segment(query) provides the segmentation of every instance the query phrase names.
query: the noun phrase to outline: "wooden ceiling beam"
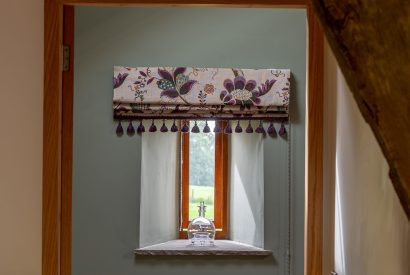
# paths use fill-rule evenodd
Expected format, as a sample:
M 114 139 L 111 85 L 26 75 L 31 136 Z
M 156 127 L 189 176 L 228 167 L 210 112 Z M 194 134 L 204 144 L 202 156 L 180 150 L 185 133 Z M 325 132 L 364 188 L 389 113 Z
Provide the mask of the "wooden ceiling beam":
M 312 0 L 313 7 L 337 60 L 362 114 L 370 126 L 386 158 L 390 168 L 389 174 L 399 199 L 408 218 L 410 218 L 410 2 L 398 0 L 383 1 L 373 0 Z

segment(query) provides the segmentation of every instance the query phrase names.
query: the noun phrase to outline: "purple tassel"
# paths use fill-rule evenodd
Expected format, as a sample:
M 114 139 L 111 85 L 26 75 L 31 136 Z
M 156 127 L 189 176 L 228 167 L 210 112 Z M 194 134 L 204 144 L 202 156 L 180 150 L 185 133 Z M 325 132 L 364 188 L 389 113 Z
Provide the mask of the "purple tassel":
M 255 132 L 260 134 L 264 134 L 265 132 L 265 130 L 262 124 L 262 121 L 260 121 L 259 125 L 256 129 Z
M 164 119 L 163 124 L 160 129 L 160 133 L 161 132 L 163 133 L 168 132 L 168 129 L 166 125 L 165 126 L 165 121 Z
M 189 127 L 185 121 L 183 128 L 182 126 L 181 131 L 181 132 L 185 133 L 189 132 Z
M 204 126 L 203 133 L 210 133 L 210 126 L 209 128 L 208 124 L 206 120 L 206 125 Z
M 175 125 L 175 120 L 174 118 L 173 125 L 171 127 L 171 132 L 178 132 L 178 128 L 176 124 Z
M 267 133 L 271 136 L 276 136 L 277 134 L 277 133 L 272 121 L 271 121 L 269 126 L 267 130 Z
M 124 132 L 120 119 L 117 127 L 116 130 L 117 137 L 118 136 L 122 136 Z
M 193 133 L 200 133 L 200 130 L 198 126 L 196 120 L 195 123 L 191 131 Z
M 142 121 L 141 119 L 139 126 L 137 128 L 137 133 L 141 134 L 141 133 L 145 132 L 145 128 L 143 124 L 142 125 Z
M 128 126 L 127 129 L 127 135 L 132 136 L 135 134 L 135 130 L 133 126 L 132 121 L 130 121 Z
M 235 128 L 235 133 L 242 133 L 243 130 L 241 126 L 240 125 L 239 119 Z
M 215 123 L 214 131 L 212 132 L 217 133 L 221 133 L 222 131 L 218 122 L 217 120 Z
M 149 129 L 149 132 L 156 132 L 157 130 L 157 128 L 154 123 L 154 120 L 152 120 L 152 123 Z
M 232 134 L 232 129 L 229 121 L 228 121 L 226 126 L 224 130 L 224 133 L 227 134 Z
M 283 122 L 281 123 L 281 127 L 279 131 L 279 135 L 282 137 L 285 137 L 287 134 L 287 132 Z
M 250 119 L 247 127 L 245 131 L 247 132 L 245 133 L 253 133 L 254 131 L 251 124 L 251 123 Z

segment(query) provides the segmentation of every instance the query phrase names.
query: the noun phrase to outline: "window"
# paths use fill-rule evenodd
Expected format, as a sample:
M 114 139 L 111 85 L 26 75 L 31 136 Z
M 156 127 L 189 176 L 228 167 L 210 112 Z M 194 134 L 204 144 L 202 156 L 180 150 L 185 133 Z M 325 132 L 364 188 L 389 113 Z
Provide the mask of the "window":
M 207 207 L 206 217 L 214 221 L 216 228 L 216 238 L 221 239 L 227 238 L 227 197 L 228 165 L 228 138 L 226 134 L 222 133 L 213 133 L 212 130 L 217 122 L 222 130 L 227 122 L 217 121 L 207 121 L 211 131 L 210 133 L 181 133 L 181 200 L 180 215 L 181 223 L 180 238 L 187 238 L 186 231 L 190 221 L 198 215 L 198 206 L 200 201 L 204 201 Z M 205 127 L 205 121 L 198 121 L 197 124 L 201 130 Z M 189 122 L 191 130 L 195 124 L 194 120 Z

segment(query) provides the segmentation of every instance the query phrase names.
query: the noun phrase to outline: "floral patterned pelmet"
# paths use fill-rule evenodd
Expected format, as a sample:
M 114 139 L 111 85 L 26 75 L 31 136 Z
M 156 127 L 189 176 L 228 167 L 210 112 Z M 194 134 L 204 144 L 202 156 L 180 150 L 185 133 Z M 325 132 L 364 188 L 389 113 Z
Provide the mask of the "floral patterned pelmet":
M 266 69 L 205 68 L 183 67 L 141 67 L 133 68 L 115 66 L 114 71 L 113 84 L 114 94 L 113 101 L 114 117 L 120 119 L 126 118 L 147 119 L 161 118 L 166 119 L 266 119 L 279 117 L 286 118 L 288 113 L 290 85 L 290 70 Z

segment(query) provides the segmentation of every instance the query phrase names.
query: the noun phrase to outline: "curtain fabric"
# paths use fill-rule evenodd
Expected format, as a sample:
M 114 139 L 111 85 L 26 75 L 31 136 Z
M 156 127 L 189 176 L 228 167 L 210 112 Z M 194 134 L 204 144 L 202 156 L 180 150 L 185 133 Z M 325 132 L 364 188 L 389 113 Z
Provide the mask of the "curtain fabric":
M 143 247 L 164 242 L 178 238 L 179 230 L 179 218 L 178 214 L 179 210 L 179 162 L 179 135 L 175 133 L 168 133 L 159 135 L 148 133 L 141 136 L 141 186 L 140 209 L 140 247 Z
M 230 223 L 229 232 L 231 240 L 236 241 L 263 248 L 264 246 L 264 145 L 263 139 L 261 135 L 231 135 L 229 147 L 230 146 L 229 195 L 229 211 Z
M 114 92 L 113 101 L 114 117 L 120 119 L 256 119 L 286 118 L 288 114 L 290 83 L 290 70 L 268 69 L 205 68 L 183 67 L 139 67 L 135 68 L 115 66 L 114 71 L 113 84 Z

